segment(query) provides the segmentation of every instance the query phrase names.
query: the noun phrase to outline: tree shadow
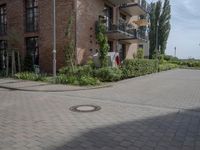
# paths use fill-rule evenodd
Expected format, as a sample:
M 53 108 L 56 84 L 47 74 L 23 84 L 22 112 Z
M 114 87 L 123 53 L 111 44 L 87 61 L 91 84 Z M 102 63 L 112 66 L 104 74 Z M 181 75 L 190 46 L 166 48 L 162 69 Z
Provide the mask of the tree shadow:
M 52 150 L 128 150 L 187 150 L 200 150 L 200 108 L 197 109 L 185 110 L 154 117 L 145 119 L 126 122 L 120 124 L 107 126 L 100 128 L 96 128 L 84 133 L 68 142 Z

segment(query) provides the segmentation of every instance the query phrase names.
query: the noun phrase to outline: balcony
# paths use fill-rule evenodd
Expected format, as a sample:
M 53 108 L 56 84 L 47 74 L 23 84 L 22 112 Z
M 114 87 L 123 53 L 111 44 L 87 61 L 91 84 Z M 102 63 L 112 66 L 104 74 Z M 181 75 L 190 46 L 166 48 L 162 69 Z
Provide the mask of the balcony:
M 134 28 L 134 26 L 130 24 L 122 23 L 119 22 L 118 26 L 117 24 L 109 24 L 109 26 L 107 26 L 107 34 L 108 38 L 115 40 L 119 40 L 124 41 L 129 43 L 133 43 L 138 42 L 139 39 L 142 43 L 143 42 L 147 41 L 147 37 L 144 31 L 143 31 L 139 29 Z
M 134 1 L 135 0 L 106 0 L 109 2 L 113 4 L 118 6 L 123 4 L 126 3 L 130 3 Z
M 148 14 L 150 11 L 150 5 L 144 0 L 131 0 L 133 1 L 129 3 L 125 3 L 121 5 L 120 4 L 120 9 L 126 12 L 132 16 L 143 15 Z

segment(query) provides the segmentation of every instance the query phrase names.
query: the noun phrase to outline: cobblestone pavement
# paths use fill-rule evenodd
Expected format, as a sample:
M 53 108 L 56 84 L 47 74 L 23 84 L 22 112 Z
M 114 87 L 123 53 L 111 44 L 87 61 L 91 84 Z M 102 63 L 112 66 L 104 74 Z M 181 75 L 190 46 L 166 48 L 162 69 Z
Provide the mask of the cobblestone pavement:
M 114 87 L 95 90 L 57 93 L 37 92 L 31 92 L 8 90 L 1 88 L 0 91 L 0 150 L 199 150 L 200 148 L 200 85 L 200 71 L 184 70 L 176 70 L 139 78 L 123 81 L 115 84 Z M 80 113 L 72 112 L 68 109 L 72 106 L 82 104 L 92 104 L 101 106 L 102 110 L 92 113 Z

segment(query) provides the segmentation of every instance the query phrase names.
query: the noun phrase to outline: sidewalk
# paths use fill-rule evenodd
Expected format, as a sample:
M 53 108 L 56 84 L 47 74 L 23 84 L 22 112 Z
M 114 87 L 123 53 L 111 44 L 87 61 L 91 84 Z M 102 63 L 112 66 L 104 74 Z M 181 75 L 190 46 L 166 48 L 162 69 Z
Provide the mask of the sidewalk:
M 111 87 L 111 85 L 106 84 L 98 86 L 75 86 L 69 85 L 53 84 L 42 82 L 29 81 L 13 79 L 11 78 L 2 78 L 4 79 L 0 79 L 0 88 L 11 90 L 25 91 L 42 92 L 59 92 L 72 91 L 87 90 L 103 88 Z

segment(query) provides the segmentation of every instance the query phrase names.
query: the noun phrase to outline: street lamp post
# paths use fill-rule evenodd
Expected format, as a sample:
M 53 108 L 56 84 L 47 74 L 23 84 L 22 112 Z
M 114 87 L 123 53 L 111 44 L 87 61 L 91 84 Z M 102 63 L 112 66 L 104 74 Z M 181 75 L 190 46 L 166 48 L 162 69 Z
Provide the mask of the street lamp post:
M 53 76 L 55 79 L 56 75 L 56 4 L 55 0 L 52 0 L 53 8 L 53 52 L 52 50 L 53 56 Z

